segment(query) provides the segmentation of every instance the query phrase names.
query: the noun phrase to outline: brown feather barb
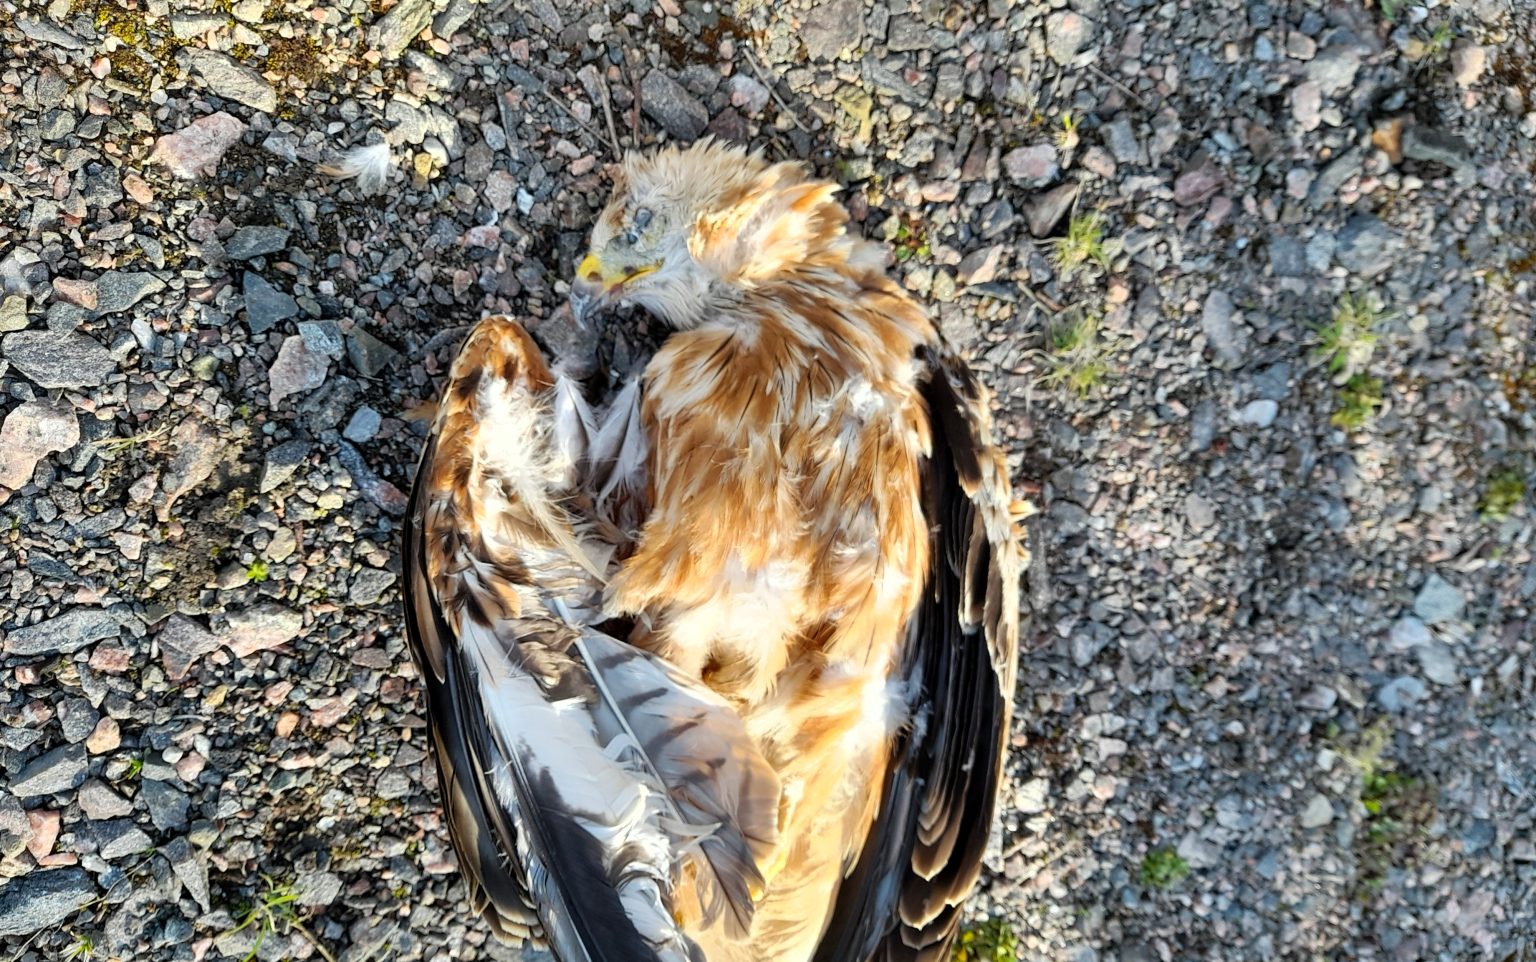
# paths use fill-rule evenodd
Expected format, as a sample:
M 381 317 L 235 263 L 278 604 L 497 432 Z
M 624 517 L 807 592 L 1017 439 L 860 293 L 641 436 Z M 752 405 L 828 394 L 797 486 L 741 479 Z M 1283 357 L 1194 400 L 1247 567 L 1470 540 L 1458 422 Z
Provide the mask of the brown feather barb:
M 885 251 L 851 234 L 834 186 L 730 147 L 709 143 L 625 160 L 572 289 L 579 313 L 621 300 L 643 307 L 675 328 L 641 373 L 605 403 L 590 407 L 582 386 L 554 373 L 518 323 L 491 317 L 473 331 L 453 369 L 417 478 L 405 539 L 409 640 L 422 673 L 448 821 L 474 903 L 502 939 L 547 941 L 563 961 L 636 959 L 779 962 L 946 959 L 991 830 L 1011 714 L 1023 555 L 1005 462 L 993 443 L 988 397 L 916 304 L 884 273 Z

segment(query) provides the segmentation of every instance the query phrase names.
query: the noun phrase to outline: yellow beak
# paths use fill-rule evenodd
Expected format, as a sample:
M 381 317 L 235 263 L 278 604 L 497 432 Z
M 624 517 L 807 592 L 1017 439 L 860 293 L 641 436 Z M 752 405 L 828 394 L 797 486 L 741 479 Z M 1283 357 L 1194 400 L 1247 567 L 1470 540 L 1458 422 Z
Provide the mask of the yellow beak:
M 595 253 L 588 253 L 577 267 L 576 275 L 571 284 L 570 302 L 577 320 L 582 323 L 592 310 L 606 301 L 626 283 L 657 270 L 659 265 L 646 265 L 633 270 L 614 269 L 604 265 Z

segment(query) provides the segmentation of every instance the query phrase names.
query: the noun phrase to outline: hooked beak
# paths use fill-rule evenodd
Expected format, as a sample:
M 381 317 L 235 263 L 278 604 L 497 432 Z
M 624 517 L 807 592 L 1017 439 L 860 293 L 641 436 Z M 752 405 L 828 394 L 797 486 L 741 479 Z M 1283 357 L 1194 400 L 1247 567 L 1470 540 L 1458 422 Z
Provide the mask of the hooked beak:
M 575 277 L 571 282 L 569 300 L 573 315 L 579 324 L 586 327 L 588 317 L 596 310 L 609 303 L 622 292 L 624 285 L 638 277 L 654 272 L 659 265 L 649 265 L 627 272 L 607 268 L 594 253 L 588 253 L 577 268 Z

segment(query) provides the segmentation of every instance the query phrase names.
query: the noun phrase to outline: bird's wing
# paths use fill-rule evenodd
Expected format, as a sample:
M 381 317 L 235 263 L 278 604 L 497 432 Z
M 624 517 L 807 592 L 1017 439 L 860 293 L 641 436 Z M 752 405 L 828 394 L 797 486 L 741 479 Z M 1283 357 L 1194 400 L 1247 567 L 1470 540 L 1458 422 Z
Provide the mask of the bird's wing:
M 814 962 L 906 962 L 947 962 L 962 903 L 975 885 L 989 838 L 1009 734 L 1019 622 L 1019 581 L 1024 562 L 1005 463 L 993 443 L 987 396 L 974 377 L 958 360 L 923 349 L 918 357 L 924 368 L 922 391 L 931 422 L 932 450 L 922 472 L 924 508 L 931 533 L 931 570 L 922 601 L 907 626 L 901 669 L 914 688 L 914 722 L 894 743 L 877 816 L 862 849 L 844 881 Z
M 580 487 L 581 439 L 590 436 L 589 421 L 561 410 L 568 402 L 521 325 L 492 317 L 473 330 L 453 368 L 414 487 L 403 543 L 408 637 L 423 683 L 448 823 L 475 906 L 504 940 L 546 939 L 566 962 L 681 962 L 698 956 L 677 920 L 706 929 L 719 924 L 728 938 L 744 936 L 763 885 L 760 869 L 777 843 L 778 780 L 725 702 L 646 652 L 609 638 L 585 623 L 601 593 L 601 546 L 572 524 L 562 500 Z

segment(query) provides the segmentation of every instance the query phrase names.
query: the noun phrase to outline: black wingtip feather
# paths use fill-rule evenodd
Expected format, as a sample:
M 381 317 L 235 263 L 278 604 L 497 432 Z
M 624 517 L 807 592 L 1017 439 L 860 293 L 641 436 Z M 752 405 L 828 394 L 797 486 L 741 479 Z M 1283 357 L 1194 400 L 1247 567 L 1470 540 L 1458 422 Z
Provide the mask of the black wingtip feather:
M 926 373 L 921 388 L 932 426 L 932 455 L 924 465 L 922 498 L 932 530 L 933 573 L 923 601 L 910 623 L 902 670 L 921 687 L 913 702 L 928 712 L 927 722 L 895 736 L 878 815 L 859 857 L 839 889 L 831 919 L 813 962 L 946 962 L 959 924 L 961 902 L 975 884 L 991 829 L 1000 775 L 1000 754 L 1007 735 L 999 721 L 1007 716 L 1012 696 L 996 658 L 1011 658 L 1015 641 L 1002 611 L 1005 588 L 998 569 L 999 558 L 973 499 L 990 481 L 981 459 L 991 455 L 980 421 L 971 411 L 982 397 L 976 381 L 955 361 L 926 348 L 918 355 Z

